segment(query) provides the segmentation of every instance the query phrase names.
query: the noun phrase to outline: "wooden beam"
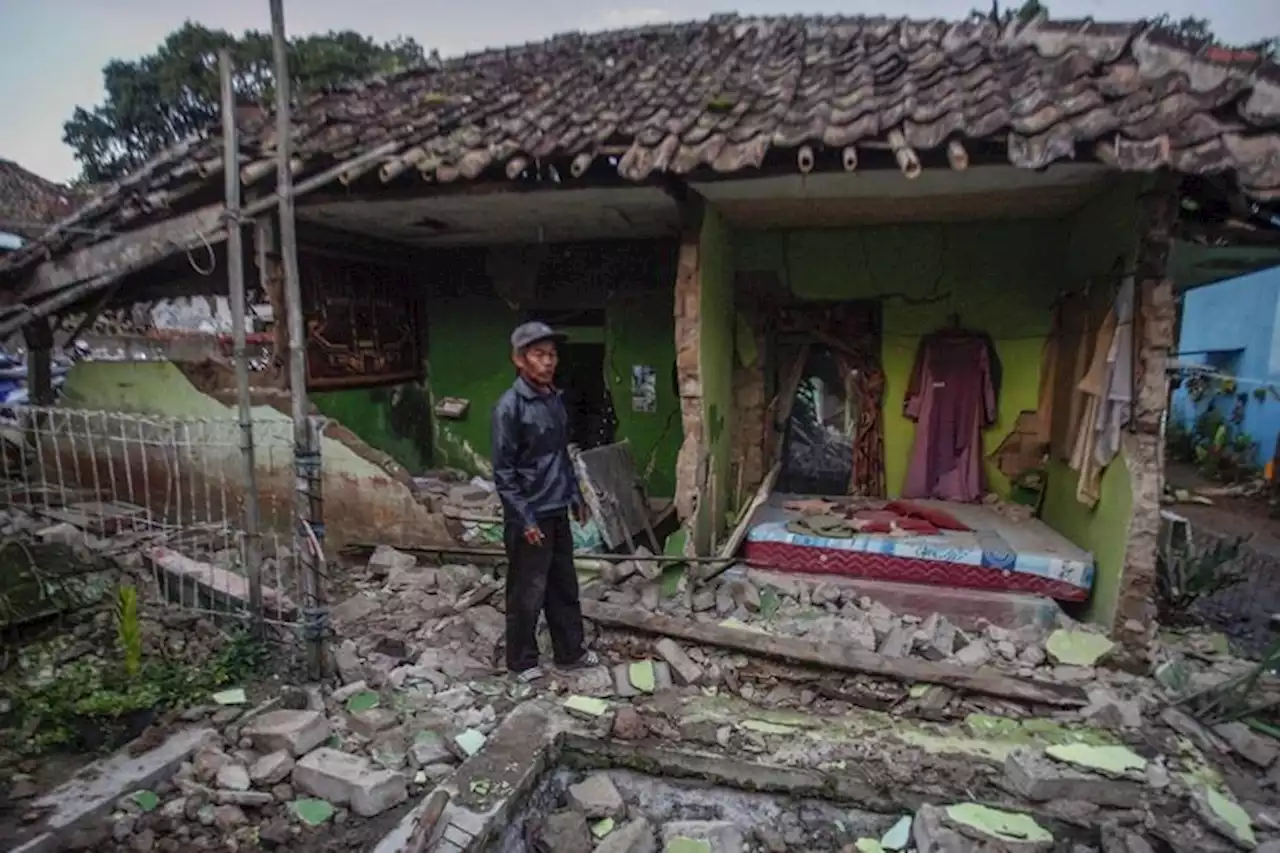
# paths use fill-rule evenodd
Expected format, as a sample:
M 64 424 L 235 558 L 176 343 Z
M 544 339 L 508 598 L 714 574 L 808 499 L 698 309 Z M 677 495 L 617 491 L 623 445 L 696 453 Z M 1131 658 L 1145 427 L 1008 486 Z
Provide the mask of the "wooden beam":
M 226 234 L 222 227 L 223 205 L 219 203 L 204 207 L 190 213 L 117 236 L 43 263 L 36 268 L 30 282 L 17 299 L 24 302 L 41 297 L 77 283 L 100 277 L 116 278 L 128 272 L 144 268 L 177 252 L 225 240 Z
M 640 611 L 596 601 L 584 600 L 582 606 L 584 616 L 601 625 L 680 639 L 836 671 L 876 675 L 910 683 L 942 684 L 957 689 L 1031 703 L 1077 708 L 1088 703 L 1083 691 L 1079 687 L 1020 679 L 989 670 L 904 658 L 892 658 L 836 643 L 821 643 L 749 630 L 700 623 L 693 620 Z

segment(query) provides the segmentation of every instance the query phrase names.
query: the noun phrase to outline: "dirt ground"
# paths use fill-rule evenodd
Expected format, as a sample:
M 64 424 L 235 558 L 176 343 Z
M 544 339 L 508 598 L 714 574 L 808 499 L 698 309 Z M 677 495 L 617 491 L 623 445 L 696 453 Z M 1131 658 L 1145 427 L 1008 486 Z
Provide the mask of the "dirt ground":
M 1251 656 L 1261 655 L 1274 638 L 1271 616 L 1280 612 L 1280 518 L 1273 518 L 1265 496 L 1234 496 L 1213 494 L 1220 486 L 1205 480 L 1192 466 L 1170 462 L 1166 469 L 1166 480 L 1172 488 L 1193 491 L 1208 490 L 1212 495 L 1213 505 L 1181 503 L 1168 508 L 1187 519 L 1197 539 L 1243 540 L 1241 556 L 1236 560 L 1246 579 L 1200 600 L 1194 607 L 1196 614 L 1227 634 L 1239 652 Z

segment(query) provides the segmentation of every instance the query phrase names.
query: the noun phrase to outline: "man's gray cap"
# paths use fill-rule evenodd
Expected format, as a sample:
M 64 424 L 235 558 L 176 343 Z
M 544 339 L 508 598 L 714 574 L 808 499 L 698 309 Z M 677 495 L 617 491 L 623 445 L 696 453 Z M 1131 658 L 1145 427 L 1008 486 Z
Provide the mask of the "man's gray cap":
M 512 349 L 518 352 L 538 342 L 549 340 L 560 342 L 566 339 L 565 334 L 554 331 L 548 324 L 537 321 L 531 321 L 518 326 L 512 333 L 510 339 Z

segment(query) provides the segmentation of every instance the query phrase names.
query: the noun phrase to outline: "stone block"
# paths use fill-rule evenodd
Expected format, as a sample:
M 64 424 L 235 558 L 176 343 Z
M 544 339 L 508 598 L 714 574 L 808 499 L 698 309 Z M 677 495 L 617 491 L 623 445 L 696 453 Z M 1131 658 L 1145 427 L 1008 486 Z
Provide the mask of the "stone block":
M 274 785 L 285 780 L 291 773 L 295 764 L 293 757 L 286 750 L 279 750 L 260 757 L 250 768 L 249 774 L 252 781 L 259 785 Z
M 330 722 L 324 715 L 316 711 L 304 710 L 277 710 L 267 712 L 251 720 L 242 731 L 242 736 L 250 738 L 258 751 L 265 752 L 286 751 L 295 757 L 301 757 L 326 741 L 332 733 Z
M 669 638 L 665 638 L 656 643 L 655 650 L 669 666 L 674 677 L 677 682 L 684 685 L 696 685 L 703 679 L 703 669 L 688 656 L 678 643 Z
M 367 738 L 371 739 L 379 733 L 395 727 L 398 722 L 398 716 L 394 710 L 379 707 L 365 710 L 350 714 L 348 718 L 351 730 Z
M 537 834 L 547 849 L 559 853 L 591 853 L 593 846 L 592 838 L 586 821 L 580 812 L 566 810 L 554 813 L 544 817 Z
M 1138 783 L 1106 778 L 1077 770 L 1054 761 L 1039 751 L 1028 748 L 1014 751 L 1006 758 L 1004 766 L 1005 779 L 1009 788 L 1030 800 L 1041 802 L 1056 800 L 1087 802 L 1102 806 L 1133 808 L 1139 804 L 1143 789 Z
M 325 747 L 314 750 L 299 760 L 293 771 L 292 780 L 295 788 L 336 804 L 348 805 L 354 813 L 363 817 L 373 817 L 406 800 L 408 795 L 405 777 L 393 771 L 377 769 L 365 758 Z
M 879 654 L 887 658 L 902 658 L 909 654 L 913 643 L 914 628 L 899 623 L 891 629 L 878 650 Z
M 645 819 L 641 818 L 629 822 L 605 837 L 595 849 L 595 853 L 656 853 L 656 844 L 653 826 Z
M 617 696 L 624 698 L 631 698 L 641 695 L 644 691 L 639 690 L 632 684 L 630 676 L 630 663 L 616 665 L 613 670 L 614 684 L 614 690 Z M 654 681 L 654 691 L 672 687 L 671 669 L 665 661 L 653 661 Z
M 626 805 L 617 789 L 608 775 L 604 773 L 596 773 L 576 784 L 569 786 L 567 793 L 570 806 L 592 820 L 608 818 L 620 819 L 626 815 Z
M 405 571 L 414 567 L 417 561 L 413 555 L 403 553 L 388 545 L 379 545 L 370 557 L 367 566 L 370 575 L 377 577 L 385 577 L 394 569 Z
M 663 837 L 664 849 L 669 850 L 674 848 L 673 842 L 683 839 L 705 842 L 712 853 L 742 853 L 745 849 L 745 840 L 742 832 L 735 824 L 725 821 L 678 821 L 665 824 L 663 828 Z

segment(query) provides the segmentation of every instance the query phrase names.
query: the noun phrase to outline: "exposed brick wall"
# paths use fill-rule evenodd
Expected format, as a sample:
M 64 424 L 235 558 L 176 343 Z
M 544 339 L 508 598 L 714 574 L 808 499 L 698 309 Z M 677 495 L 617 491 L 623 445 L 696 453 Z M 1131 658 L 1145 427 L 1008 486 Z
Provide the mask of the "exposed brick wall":
M 703 403 L 699 360 L 700 292 L 700 234 L 697 225 L 686 228 L 679 250 L 675 288 L 675 324 L 677 380 L 680 399 L 683 440 L 677 457 L 675 501 L 679 518 L 683 520 L 691 516 L 694 509 L 703 460 Z
M 1132 488 L 1132 509 L 1121 589 L 1114 625 L 1117 635 L 1129 645 L 1142 645 L 1155 621 L 1156 567 L 1163 479 L 1163 451 L 1159 424 L 1168 400 L 1167 358 L 1174 343 L 1176 302 L 1171 281 L 1166 273 L 1178 207 L 1177 182 L 1171 178 L 1162 180 L 1144 197 L 1144 211 L 1137 253 L 1136 273 L 1135 335 L 1137 342 L 1134 430 L 1124 433 L 1122 443 Z

